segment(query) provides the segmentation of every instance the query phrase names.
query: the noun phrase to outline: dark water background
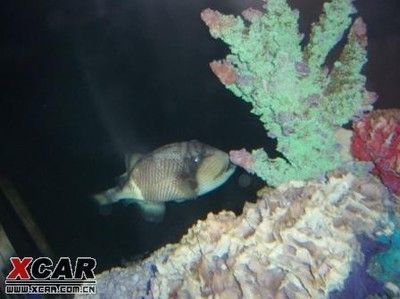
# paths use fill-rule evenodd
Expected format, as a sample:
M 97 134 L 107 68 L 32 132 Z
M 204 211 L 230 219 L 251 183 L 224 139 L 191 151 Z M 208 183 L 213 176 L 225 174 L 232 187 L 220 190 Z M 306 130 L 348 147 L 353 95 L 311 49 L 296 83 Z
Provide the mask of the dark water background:
M 0 11 L 2 24 L 0 110 L 0 173 L 13 182 L 27 204 L 56 254 L 62 256 L 91 256 L 97 258 L 99 271 L 152 251 L 170 242 L 176 242 L 199 219 L 204 219 L 208 213 L 228 209 L 240 213 L 244 201 L 254 199 L 261 182 L 253 176 L 247 185 L 238 184 L 243 172 L 239 170 L 229 182 L 215 192 L 191 202 L 168 204 L 165 221 L 160 224 L 144 223 L 135 206 L 115 205 L 109 217 L 99 215 L 96 205 L 90 201 L 90 194 L 112 186 L 115 177 L 124 171 L 122 152 L 127 151 L 148 151 L 170 142 L 196 139 L 224 150 L 263 147 L 273 149 L 274 145 L 267 137 L 258 119 L 249 113 L 249 106 L 236 98 L 220 84 L 208 67 L 210 60 L 224 58 L 228 50 L 223 43 L 212 39 L 200 18 L 201 10 L 210 7 L 226 13 L 238 13 L 249 6 L 260 7 L 260 1 L 223 0 L 163 1 L 145 0 L 27 1 L 1 0 Z M 379 92 L 378 108 L 400 107 L 400 2 L 396 0 L 359 0 L 355 4 L 368 26 L 369 48 L 369 62 L 365 68 L 369 89 Z M 323 0 L 292 0 L 291 5 L 301 10 L 300 30 L 307 33 L 311 23 L 318 18 Z M 18 223 L 14 221 L 6 205 L 0 206 L 0 222 L 14 233 L 13 238 L 18 239 Z M 16 248 L 20 256 L 34 254 L 34 249 L 22 245 Z M 338 55 L 339 46 L 331 57 Z

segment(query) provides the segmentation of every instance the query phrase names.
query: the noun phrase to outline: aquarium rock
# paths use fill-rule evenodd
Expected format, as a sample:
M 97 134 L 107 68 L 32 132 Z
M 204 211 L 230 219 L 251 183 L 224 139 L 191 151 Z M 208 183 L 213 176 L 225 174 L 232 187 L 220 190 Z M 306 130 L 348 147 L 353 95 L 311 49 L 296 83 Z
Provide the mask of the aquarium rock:
M 335 138 L 335 134 L 339 127 L 360 116 L 366 111 L 370 111 L 377 94 L 365 90 L 366 79 L 360 72 L 366 60 L 366 48 L 367 44 L 366 27 L 362 19 L 358 17 L 353 23 L 351 16 L 356 12 L 351 0 L 333 0 L 325 3 L 321 17 L 312 27 L 308 45 L 301 46 L 303 35 L 298 32 L 298 11 L 290 8 L 286 0 L 267 0 L 262 11 L 251 8 L 244 11 L 241 16 L 226 15 L 211 9 L 205 9 L 201 14 L 202 19 L 208 27 L 212 36 L 222 40 L 229 46 L 231 53 L 224 59 L 211 62 L 210 67 L 214 73 L 226 87 L 243 100 L 251 104 L 252 108 L 251 112 L 259 117 L 270 137 L 278 139 L 277 150 L 281 153 L 281 157 L 272 159 L 263 149 L 252 150 L 252 158 L 244 161 L 255 161 L 245 169 L 256 174 L 272 186 L 292 180 L 301 180 L 321 177 L 325 172 L 335 169 L 341 165 L 340 146 Z M 338 60 L 331 64 L 327 62 L 327 56 L 332 49 L 342 38 L 350 25 L 347 41 Z
M 386 188 L 372 175 L 357 177 L 350 173 L 334 172 L 324 181 L 293 181 L 282 185 L 275 189 L 267 188 L 260 190 L 257 203 L 246 203 L 242 215 L 236 216 L 233 212 L 223 211 L 218 214 L 209 214 L 205 220 L 199 220 L 177 244 L 169 244 L 155 252 L 148 258 L 130 267 L 113 269 L 97 276 L 98 284 L 97 294 L 93 298 L 269 298 L 328 298 L 330 292 L 341 289 L 353 266 L 364 261 L 357 236 L 364 235 L 373 238 L 391 233 L 392 228 L 388 211 L 390 200 Z

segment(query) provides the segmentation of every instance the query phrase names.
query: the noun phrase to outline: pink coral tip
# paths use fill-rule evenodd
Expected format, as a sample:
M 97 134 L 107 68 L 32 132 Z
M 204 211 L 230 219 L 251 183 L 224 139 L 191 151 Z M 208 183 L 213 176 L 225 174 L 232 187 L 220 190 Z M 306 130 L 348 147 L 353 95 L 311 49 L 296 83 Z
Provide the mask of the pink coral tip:
M 254 163 L 254 158 L 251 153 L 249 153 L 246 149 L 243 149 L 239 150 L 231 150 L 229 153 L 231 162 L 234 164 L 239 166 L 243 168 L 247 171 L 252 173 L 253 172 L 252 167 Z

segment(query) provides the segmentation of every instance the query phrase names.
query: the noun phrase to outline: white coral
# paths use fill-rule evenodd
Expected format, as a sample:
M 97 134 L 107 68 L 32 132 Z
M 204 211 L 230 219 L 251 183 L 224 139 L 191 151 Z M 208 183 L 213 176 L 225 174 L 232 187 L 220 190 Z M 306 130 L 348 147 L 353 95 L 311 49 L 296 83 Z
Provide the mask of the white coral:
M 113 296 L 118 293 L 118 298 L 276 298 L 326 298 L 331 291 L 342 288 L 354 262 L 361 262 L 363 257 L 356 237 L 360 234 L 366 234 L 372 237 L 381 233 L 388 233 L 391 227 L 386 206 L 388 195 L 385 188 L 372 176 L 356 177 L 351 174 L 336 173 L 331 175 L 326 183 L 314 181 L 306 182 L 290 182 L 275 189 L 267 189 L 260 193 L 261 197 L 255 204 L 247 202 L 241 216 L 236 216 L 231 212 L 224 211 L 216 215 L 210 213 L 206 220 L 197 222 L 182 239 L 179 244 L 167 245 L 139 264 L 127 269 L 116 269 L 99 275 L 97 298 Z

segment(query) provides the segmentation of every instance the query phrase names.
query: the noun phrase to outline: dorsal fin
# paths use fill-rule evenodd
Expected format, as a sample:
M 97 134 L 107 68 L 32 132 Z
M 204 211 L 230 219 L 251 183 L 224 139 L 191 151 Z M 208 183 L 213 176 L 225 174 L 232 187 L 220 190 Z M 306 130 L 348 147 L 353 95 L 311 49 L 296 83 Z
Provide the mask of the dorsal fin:
M 117 177 L 115 179 L 115 183 L 119 186 L 121 186 L 125 184 L 128 179 L 128 175 L 129 175 L 131 171 L 137 163 L 143 156 L 142 154 L 137 153 L 131 154 L 133 153 L 125 153 L 124 156 L 125 172 Z
M 142 154 L 136 153 L 130 154 L 125 154 L 125 164 L 126 172 L 129 173 L 137 163 L 143 156 Z

